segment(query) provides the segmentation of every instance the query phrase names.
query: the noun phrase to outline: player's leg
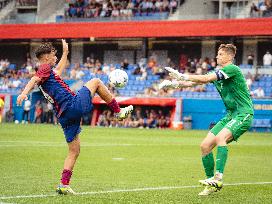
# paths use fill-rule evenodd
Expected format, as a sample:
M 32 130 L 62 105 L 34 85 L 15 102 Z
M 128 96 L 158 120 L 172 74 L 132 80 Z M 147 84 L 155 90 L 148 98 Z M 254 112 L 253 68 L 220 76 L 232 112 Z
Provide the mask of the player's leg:
M 228 155 L 228 150 L 227 143 L 234 140 L 233 139 L 232 132 L 228 129 L 227 128 L 223 128 L 218 134 L 216 138 L 217 151 L 216 160 L 216 170 L 215 179 L 221 181 L 223 178 L 223 174 L 225 167 Z
M 254 117 L 250 114 L 239 114 L 230 120 L 225 124 L 223 129 L 217 134 L 216 139 L 217 148 L 216 165 L 216 173 L 214 177 L 214 179 L 208 181 L 206 185 L 208 185 L 212 187 L 216 187 L 217 189 L 221 189 L 223 186 L 223 175 L 228 155 L 228 151 L 227 144 L 235 140 L 237 141 L 240 136 L 249 129 L 253 118 Z
M 209 182 L 213 179 L 214 175 L 214 166 L 215 166 L 213 154 L 212 150 L 216 145 L 216 138 L 218 133 L 223 129 L 225 124 L 229 120 L 228 117 L 225 117 L 219 121 L 210 131 L 207 136 L 202 142 L 200 146 L 201 147 L 202 157 L 202 162 L 206 175 L 207 179 L 201 180 L 199 180 L 199 183 L 206 186 L 203 191 L 202 191 L 198 194 L 201 196 L 206 196 L 218 191 L 218 189 L 212 186 L 209 186 Z
M 80 141 L 79 136 L 76 136 L 74 140 L 72 142 L 68 143 L 68 154 L 65 160 L 62 175 L 61 182 L 56 191 L 60 194 L 75 194 L 75 192 L 69 186 L 73 168 L 80 153 Z
M 217 149 L 216 166 L 216 174 L 215 179 L 222 180 L 225 167 L 228 155 L 228 151 L 227 144 L 235 140 L 237 141 L 240 136 L 249 129 L 252 121 L 253 116 L 250 114 L 241 114 L 237 115 L 227 123 L 223 129 L 219 132 L 216 138 Z
M 64 169 L 71 171 L 73 170 L 75 163 L 80 153 L 80 140 L 78 134 L 73 141 L 69 143 L 68 144 L 68 150 L 69 148 L 68 154 L 65 160 L 64 165 Z M 65 183 L 62 184 L 69 184 L 69 180 L 66 180 L 65 178 L 61 180 Z
M 107 104 L 114 113 L 116 113 L 116 117 L 121 120 L 127 117 L 133 110 L 133 106 L 131 106 L 131 105 L 121 109 L 119 105 L 108 89 L 99 78 L 94 78 L 86 83 L 85 86 L 90 90 L 92 97 L 97 93 Z
M 100 79 L 96 78 L 94 78 L 87 82 L 85 85 L 90 91 L 93 98 L 96 92 L 108 105 L 114 99 L 112 95 L 108 89 Z
M 202 142 L 200 146 L 201 150 L 202 158 L 202 162 L 207 178 L 210 178 L 214 176 L 214 159 L 212 150 L 215 146 L 216 144 L 215 139 L 215 135 L 211 132 L 208 133 L 208 134 Z
M 216 165 L 216 171 L 215 176 L 209 179 L 204 180 L 200 180 L 199 182 L 204 185 L 209 186 L 205 188 L 204 191 L 199 194 L 200 195 L 208 195 L 208 194 L 212 189 L 213 187 L 216 191 L 215 192 L 219 190 L 223 187 L 223 174 L 228 155 L 228 152 L 227 143 L 233 140 L 232 134 L 231 131 L 225 128 L 223 128 L 217 135 L 215 138 L 215 142 L 217 146 Z

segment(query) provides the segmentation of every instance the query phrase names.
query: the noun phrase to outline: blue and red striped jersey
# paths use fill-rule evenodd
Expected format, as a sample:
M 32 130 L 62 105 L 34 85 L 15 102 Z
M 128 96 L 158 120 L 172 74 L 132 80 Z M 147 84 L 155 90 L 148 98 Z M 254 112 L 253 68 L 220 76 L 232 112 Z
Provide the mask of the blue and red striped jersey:
M 39 66 L 38 70 L 35 75 L 41 79 L 40 83 L 38 84 L 41 91 L 47 100 L 51 103 L 52 103 L 56 112 L 57 117 L 60 117 L 61 115 L 72 102 L 73 99 L 75 95 L 70 89 L 68 85 L 53 71 L 53 67 L 52 67 L 48 64 L 43 64 Z

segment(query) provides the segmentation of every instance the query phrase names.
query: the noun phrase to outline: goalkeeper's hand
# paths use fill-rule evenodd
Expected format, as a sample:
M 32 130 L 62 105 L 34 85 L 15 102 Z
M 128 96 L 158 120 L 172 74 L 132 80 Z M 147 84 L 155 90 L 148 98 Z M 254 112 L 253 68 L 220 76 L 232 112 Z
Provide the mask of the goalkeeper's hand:
M 188 75 L 180 73 L 176 70 L 170 67 L 165 67 L 165 71 L 166 70 L 168 71 L 170 76 L 175 79 L 181 81 L 185 81 L 183 80 L 187 81 L 188 79 Z
M 176 81 L 164 80 L 163 82 L 159 84 L 158 88 L 161 89 L 171 89 L 171 88 L 175 89 L 179 88 L 179 83 Z

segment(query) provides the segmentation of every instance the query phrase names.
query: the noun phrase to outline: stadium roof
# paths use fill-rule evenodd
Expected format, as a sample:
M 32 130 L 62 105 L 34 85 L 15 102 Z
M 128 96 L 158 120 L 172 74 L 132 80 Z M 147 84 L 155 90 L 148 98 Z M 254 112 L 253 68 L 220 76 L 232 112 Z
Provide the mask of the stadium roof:
M 30 39 L 53 38 L 88 38 L 93 37 L 97 38 L 101 37 L 105 38 L 156 37 L 183 37 L 228 36 L 272 36 L 272 18 L 261 18 L 257 19 L 249 19 L 215 20 L 205 20 L 163 21 L 125 22 L 101 22 L 79 23 L 30 24 L 18 24 L 14 25 L 8 24 L 0 25 L 0 39 Z

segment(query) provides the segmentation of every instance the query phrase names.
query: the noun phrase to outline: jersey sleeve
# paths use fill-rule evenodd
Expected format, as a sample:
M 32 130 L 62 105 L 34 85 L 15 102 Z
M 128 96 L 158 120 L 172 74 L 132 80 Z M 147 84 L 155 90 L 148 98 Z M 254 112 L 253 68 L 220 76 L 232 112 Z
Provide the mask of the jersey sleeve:
M 229 65 L 227 66 L 223 67 L 225 68 L 220 69 L 215 72 L 217 76 L 217 80 L 223 80 L 234 77 L 235 75 L 239 73 L 238 67 L 233 65 Z
M 42 64 L 44 65 L 41 65 L 35 75 L 36 76 L 40 78 L 41 79 L 41 83 L 40 81 L 39 85 L 43 83 L 49 78 L 51 69 L 50 65 L 46 64 Z

